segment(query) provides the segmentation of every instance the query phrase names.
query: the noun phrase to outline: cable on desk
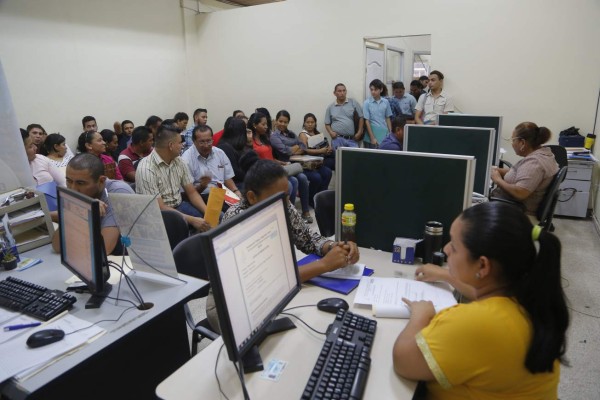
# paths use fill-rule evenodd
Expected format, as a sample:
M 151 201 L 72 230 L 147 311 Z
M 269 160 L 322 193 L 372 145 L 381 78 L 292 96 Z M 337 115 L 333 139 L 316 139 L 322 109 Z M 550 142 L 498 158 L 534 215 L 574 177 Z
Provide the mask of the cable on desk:
M 122 276 L 125 280 L 132 292 L 136 298 L 140 303 L 140 305 L 144 304 L 144 301 L 140 293 L 135 285 L 131 280 L 131 279 L 119 265 L 111 261 L 109 261 L 109 266 L 115 269 L 119 272 L 120 272 Z
M 324 335 L 328 335 L 324 332 L 321 332 L 315 329 L 309 325 L 299 317 L 293 314 L 284 312 L 280 312 L 280 315 L 286 315 L 291 316 L 297 319 L 307 327 L 318 334 Z
M 309 305 L 301 305 L 284 309 L 282 312 L 284 312 L 299 308 L 312 307 L 316 307 L 316 304 L 311 304 Z
M 118 322 L 125 313 L 126 312 L 131 309 L 137 308 L 137 306 L 132 302 L 130 303 L 134 304 L 134 305 L 123 310 L 122 312 L 117 319 L 113 319 L 101 320 L 91 324 L 89 326 L 82 328 L 76 330 L 68 333 L 65 333 L 65 336 L 84 330 L 88 329 L 102 322 Z
M 230 400 L 229 399 L 222 389 L 220 381 L 218 376 L 217 369 L 218 364 L 221 352 L 224 346 L 224 342 L 219 349 L 217 357 L 215 364 L 214 374 L 217 381 L 219 390 L 221 394 L 225 397 L 226 400 Z

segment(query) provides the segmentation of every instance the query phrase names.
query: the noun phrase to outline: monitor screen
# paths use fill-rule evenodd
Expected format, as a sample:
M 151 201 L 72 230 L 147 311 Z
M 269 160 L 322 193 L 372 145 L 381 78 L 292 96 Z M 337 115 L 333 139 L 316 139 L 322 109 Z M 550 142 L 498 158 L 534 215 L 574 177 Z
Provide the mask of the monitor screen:
M 203 234 L 203 250 L 206 256 L 207 266 L 218 312 L 221 331 L 230 359 L 235 362 L 240 359 L 267 335 L 272 321 L 301 288 L 299 278 L 284 194 L 278 194 L 252 207 L 213 230 Z
M 72 272 L 87 285 L 89 291 L 94 295 L 105 294 L 110 287 L 106 281 L 109 275 L 104 246 L 101 234 L 99 200 L 95 199 L 69 189 L 58 187 L 57 193 L 59 224 L 61 263 Z M 91 302 L 86 308 L 94 308 Z

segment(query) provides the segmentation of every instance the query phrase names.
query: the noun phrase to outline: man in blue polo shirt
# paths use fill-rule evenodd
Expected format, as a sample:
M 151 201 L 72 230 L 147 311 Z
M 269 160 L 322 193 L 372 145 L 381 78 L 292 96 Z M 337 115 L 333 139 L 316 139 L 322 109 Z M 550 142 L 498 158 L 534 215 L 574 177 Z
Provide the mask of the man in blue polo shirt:
M 404 127 L 406 123 L 406 119 L 403 117 L 393 117 L 391 123 L 392 127 L 392 131 L 383 139 L 380 145 L 379 149 L 386 150 L 402 151 L 403 149 Z
M 414 116 L 416 111 L 416 107 L 417 101 L 411 94 L 407 94 L 403 82 L 394 82 L 392 86 L 393 90 L 393 96 L 388 98 L 394 117 L 401 116 L 405 117 L 409 121 L 414 120 Z

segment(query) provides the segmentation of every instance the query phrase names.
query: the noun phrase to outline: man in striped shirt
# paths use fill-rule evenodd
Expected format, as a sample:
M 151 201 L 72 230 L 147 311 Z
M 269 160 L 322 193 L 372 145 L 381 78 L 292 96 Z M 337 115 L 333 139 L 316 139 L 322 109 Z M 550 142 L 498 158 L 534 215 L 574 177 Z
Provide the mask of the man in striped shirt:
M 161 210 L 173 210 L 181 212 L 188 224 L 200 231 L 205 231 L 210 228 L 209 224 L 202 218 L 206 209 L 206 204 L 195 189 L 193 183 L 193 179 L 188 168 L 179 156 L 183 145 L 183 138 L 173 127 L 161 125 L 158 129 L 155 139 L 155 148 L 150 155 L 140 161 L 136 173 L 136 193 L 154 195 L 158 193 L 159 206 Z M 181 194 L 182 188 L 190 201 L 183 201 Z

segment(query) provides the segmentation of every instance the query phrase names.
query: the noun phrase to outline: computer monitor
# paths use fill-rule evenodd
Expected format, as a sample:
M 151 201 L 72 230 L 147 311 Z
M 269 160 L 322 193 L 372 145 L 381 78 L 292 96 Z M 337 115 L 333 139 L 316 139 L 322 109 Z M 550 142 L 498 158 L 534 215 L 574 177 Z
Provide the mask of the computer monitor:
M 98 308 L 110 292 L 111 286 L 107 281 L 110 275 L 104 244 L 101 233 L 100 210 L 99 200 L 91 198 L 83 194 L 66 188 L 58 187 L 57 194 L 60 242 L 61 263 L 85 283 L 92 296 L 86 304 L 84 308 Z
M 299 291 L 301 287 L 291 235 L 290 224 L 284 194 L 280 193 L 260 202 L 234 218 L 201 235 L 202 248 L 219 318 L 222 337 L 231 361 L 242 361 L 245 373 L 263 370 L 262 363 L 257 347 L 267 335 L 296 327 L 288 318 L 274 319 Z

